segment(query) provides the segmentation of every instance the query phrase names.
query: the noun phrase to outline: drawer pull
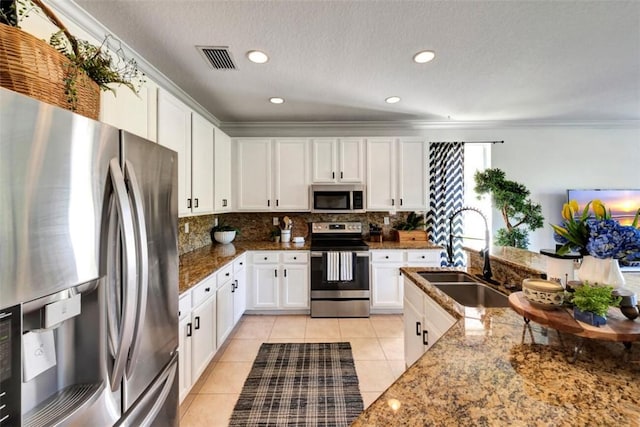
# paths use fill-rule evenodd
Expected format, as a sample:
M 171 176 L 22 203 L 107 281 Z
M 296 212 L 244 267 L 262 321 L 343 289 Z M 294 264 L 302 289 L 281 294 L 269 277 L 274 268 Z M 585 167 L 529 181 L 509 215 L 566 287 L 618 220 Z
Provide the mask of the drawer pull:
M 205 290 L 205 292 L 210 292 L 210 287 L 206 287 Z
M 192 323 L 190 322 L 188 323 L 187 324 L 187 335 L 185 336 L 190 337 L 192 336 Z
M 197 316 L 195 318 L 195 330 L 201 329 L 200 328 L 200 318 L 201 317 Z
M 422 332 L 423 338 L 423 343 L 426 347 L 427 346 L 429 345 L 428 340 L 428 332 L 429 331 L 425 330 Z
M 231 274 L 228 272 L 224 274 L 226 275 L 224 276 L 228 276 L 227 277 Z
M 419 336 L 420 336 L 422 332 L 421 329 L 421 322 L 416 322 L 416 335 Z

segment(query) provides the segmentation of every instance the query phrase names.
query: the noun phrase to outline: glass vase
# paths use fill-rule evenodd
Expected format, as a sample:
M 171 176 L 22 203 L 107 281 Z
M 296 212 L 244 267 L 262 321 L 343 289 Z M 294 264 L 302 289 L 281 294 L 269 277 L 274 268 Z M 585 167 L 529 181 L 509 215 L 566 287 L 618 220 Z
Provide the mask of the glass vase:
M 583 257 L 581 265 L 577 272 L 578 277 L 582 282 L 587 282 L 591 285 L 598 285 L 602 286 L 607 285 L 616 288 L 621 287 L 625 284 L 625 280 L 620 269 L 618 259 L 608 258 L 601 259 L 588 255 Z

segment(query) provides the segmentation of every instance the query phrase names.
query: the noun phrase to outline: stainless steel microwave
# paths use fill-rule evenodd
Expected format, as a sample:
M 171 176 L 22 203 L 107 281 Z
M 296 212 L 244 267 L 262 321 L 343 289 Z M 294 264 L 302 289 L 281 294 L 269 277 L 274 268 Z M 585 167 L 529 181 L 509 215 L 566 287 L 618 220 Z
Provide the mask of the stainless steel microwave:
M 312 212 L 317 213 L 361 213 L 365 212 L 365 189 L 364 185 L 328 184 L 330 185 L 312 185 L 310 188 L 310 197 L 312 204 Z

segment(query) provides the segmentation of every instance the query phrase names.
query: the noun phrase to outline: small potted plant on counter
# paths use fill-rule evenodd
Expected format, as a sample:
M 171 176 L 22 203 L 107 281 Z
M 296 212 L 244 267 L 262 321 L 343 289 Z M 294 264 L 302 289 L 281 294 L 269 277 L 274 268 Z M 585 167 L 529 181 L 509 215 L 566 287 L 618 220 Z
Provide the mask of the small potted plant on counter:
M 213 227 L 211 231 L 212 240 L 222 244 L 226 244 L 231 243 L 240 232 L 241 231 L 237 228 L 229 225 L 223 224 L 221 220 L 218 225 Z
M 591 286 L 586 282 L 581 286 L 577 287 L 571 298 L 571 302 L 574 306 L 574 317 L 575 319 L 594 326 L 598 326 L 606 324 L 606 316 L 609 306 L 619 306 L 621 298 L 612 295 L 613 288 L 609 286 Z
M 410 212 L 405 221 L 399 221 L 393 226 L 398 241 L 402 242 L 409 241 L 427 241 L 428 239 L 427 233 L 423 228 L 425 224 L 424 219 L 422 214 L 418 214 L 415 212 Z

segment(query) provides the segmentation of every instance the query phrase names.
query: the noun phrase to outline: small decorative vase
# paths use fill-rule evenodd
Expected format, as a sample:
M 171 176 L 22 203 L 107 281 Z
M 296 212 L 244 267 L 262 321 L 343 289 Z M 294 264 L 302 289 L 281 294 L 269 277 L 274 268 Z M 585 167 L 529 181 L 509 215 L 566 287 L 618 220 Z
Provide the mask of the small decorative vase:
M 574 318 L 579 321 L 595 326 L 598 326 L 606 324 L 606 317 L 597 315 L 592 312 L 584 312 L 580 310 L 575 306 L 573 310 L 574 312 Z
M 582 281 L 593 285 L 597 284 L 602 286 L 607 285 L 616 288 L 623 286 L 625 284 L 625 280 L 620 269 L 619 264 L 617 259 L 609 258 L 600 259 L 589 255 L 583 257 L 581 265 L 577 273 L 578 278 Z

